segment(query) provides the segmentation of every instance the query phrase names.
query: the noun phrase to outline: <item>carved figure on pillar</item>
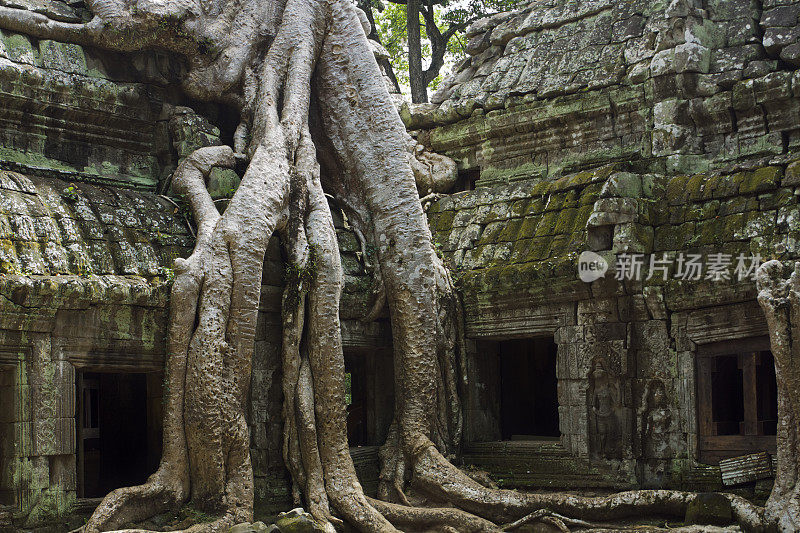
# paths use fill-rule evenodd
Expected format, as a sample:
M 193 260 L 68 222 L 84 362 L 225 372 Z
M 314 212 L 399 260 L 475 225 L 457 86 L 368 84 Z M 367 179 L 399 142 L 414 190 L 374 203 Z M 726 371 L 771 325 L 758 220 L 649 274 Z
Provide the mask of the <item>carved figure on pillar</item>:
M 609 372 L 606 360 L 600 356 L 592 360 L 592 368 L 589 375 L 590 427 L 592 447 L 591 449 L 594 456 L 608 459 L 621 459 L 620 448 L 620 426 L 617 411 L 620 404 L 618 378 Z

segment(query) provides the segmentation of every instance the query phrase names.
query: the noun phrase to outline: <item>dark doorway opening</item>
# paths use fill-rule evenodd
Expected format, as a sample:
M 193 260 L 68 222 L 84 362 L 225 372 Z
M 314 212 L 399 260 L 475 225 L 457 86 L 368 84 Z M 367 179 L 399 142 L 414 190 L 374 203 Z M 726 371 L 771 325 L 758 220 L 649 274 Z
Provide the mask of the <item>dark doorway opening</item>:
M 716 435 L 738 435 L 740 431 L 740 424 L 744 419 L 744 404 L 742 372 L 738 365 L 737 355 L 731 356 L 720 356 L 716 358 L 714 370 L 711 375 L 712 400 L 711 404 L 713 425 L 714 423 Z
M 556 369 L 557 347 L 551 337 L 503 341 L 499 343 L 501 404 L 501 433 L 503 440 L 512 440 L 536 437 L 560 437 L 559 425 Z
M 345 366 L 347 416 L 347 424 L 348 442 L 351 447 L 367 445 L 367 394 L 366 385 L 367 377 L 365 361 L 363 357 L 355 356 L 346 356 Z
M 160 376 L 154 374 L 132 373 L 105 373 L 79 372 L 77 383 L 78 496 L 88 498 L 100 497 L 119 487 L 142 484 L 157 467 L 161 451 L 161 395 Z
M 15 446 L 13 424 L 17 422 L 15 414 L 18 410 L 15 406 L 16 402 L 14 393 L 16 388 L 13 368 L 0 366 L 0 406 L 4 406 L 0 410 L 0 472 L 12 472 L 11 465 L 14 459 Z M 0 475 L 0 505 L 13 505 L 15 498 L 15 488 L 13 479 L 9 476 Z
M 394 381 L 392 352 L 390 348 L 350 348 L 344 351 L 345 366 L 348 440 L 350 447 L 369 446 L 378 446 L 383 444 L 393 417 L 394 399 Z
M 698 347 L 697 384 L 699 439 L 699 455 L 702 462 L 716 464 L 722 459 L 762 451 L 775 452 L 777 427 L 777 388 L 773 357 L 766 337 L 720 342 Z

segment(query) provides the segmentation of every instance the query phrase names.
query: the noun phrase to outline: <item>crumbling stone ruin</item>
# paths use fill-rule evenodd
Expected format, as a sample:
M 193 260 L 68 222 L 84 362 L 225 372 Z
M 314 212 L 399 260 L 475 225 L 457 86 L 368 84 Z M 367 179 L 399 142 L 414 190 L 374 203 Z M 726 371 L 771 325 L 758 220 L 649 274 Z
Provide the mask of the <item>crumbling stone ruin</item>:
M 800 3 L 789 0 L 678 0 L 670 1 L 542 0 L 478 22 L 469 29 L 468 55 L 428 105 L 400 105 L 400 115 L 419 148 L 451 157 L 458 165 L 457 179 L 444 172 L 447 186 L 424 184 L 420 193 L 440 192 L 425 203 L 433 239 L 458 288 L 464 310 L 463 463 L 487 471 L 501 488 L 552 489 L 672 488 L 699 491 L 723 490 L 719 461 L 779 449 L 777 386 L 767 320 L 757 300 L 756 269 L 762 261 L 800 261 L 800 158 Z M 0 500 L 0 529 L 22 528 L 91 511 L 110 489 L 142 483 L 159 463 L 169 291 L 175 258 L 188 256 L 196 240 L 189 208 L 170 188 L 174 168 L 199 147 L 233 143 L 237 121 L 228 105 L 192 101 L 179 88 L 188 65 L 170 52 L 112 52 L 1 29 L 0 42 Z M 336 203 L 331 204 L 345 278 L 340 317 L 349 386 L 347 432 L 358 475 L 368 495 L 378 493 L 378 447 L 385 441 L 393 415 L 392 335 L 388 315 L 374 285 L 375 252 Z M 261 289 L 248 416 L 257 514 L 290 509 L 294 499 L 282 452 L 281 300 L 285 285 L 286 259 L 275 237 L 267 249 Z M 82 1 L 0 1 L 0 9 L 27 10 L 54 22 L 87 22 L 90 16 Z M 213 199 L 224 206 L 239 184 L 241 170 L 215 168 L 207 181 Z M 773 465 L 736 488 L 762 502 L 772 487 Z M 589 250 L 608 271 L 590 283 L 579 278 L 579 256 Z
M 459 162 L 460 187 L 470 189 L 441 199 L 428 210 L 431 227 L 441 250 L 459 273 L 471 346 L 466 457 L 517 485 L 547 486 L 553 471 L 522 468 L 528 455 L 536 466 L 552 449 L 512 451 L 501 441 L 503 418 L 496 402 L 504 384 L 495 360 L 505 358 L 507 339 L 547 336 L 555 345 L 560 454 L 585 461 L 572 482 L 578 487 L 600 465 L 613 467 L 603 482 L 623 486 L 686 486 L 719 489 L 719 459 L 775 449 L 775 393 L 765 319 L 755 300 L 753 256 L 792 262 L 798 256 L 798 164 L 793 156 L 799 140 L 797 4 L 793 2 L 599 2 L 536 2 L 518 11 L 481 20 L 469 30 L 469 56 L 428 104 L 402 108 L 401 115 L 420 143 Z M 575 277 L 577 257 L 584 250 L 594 250 L 620 269 L 620 254 L 642 254 L 641 277 L 619 281 L 610 274 L 588 285 Z M 705 270 L 681 280 L 678 256 L 701 255 Z M 738 401 L 740 412 L 725 423 L 722 402 Z M 709 272 L 713 260 L 722 258 L 727 275 Z

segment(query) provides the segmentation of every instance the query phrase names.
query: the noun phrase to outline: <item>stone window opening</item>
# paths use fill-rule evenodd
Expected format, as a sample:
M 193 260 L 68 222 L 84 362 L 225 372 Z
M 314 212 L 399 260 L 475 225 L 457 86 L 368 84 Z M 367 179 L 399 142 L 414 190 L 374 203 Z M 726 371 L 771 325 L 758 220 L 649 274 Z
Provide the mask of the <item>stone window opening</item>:
M 722 459 L 763 451 L 775 452 L 775 437 L 777 429 L 777 389 L 773 357 L 770 351 L 768 338 L 760 337 L 735 341 L 727 341 L 700 346 L 698 350 L 697 369 L 697 386 L 699 447 L 699 458 L 702 463 L 717 464 Z
M 469 169 L 459 169 L 455 186 L 454 187 L 453 192 L 458 192 L 474 190 L 476 187 L 476 183 L 480 177 L 480 168 L 471 168 Z
M 157 467 L 161 453 L 161 374 L 93 372 L 77 372 L 76 421 L 78 492 L 78 498 L 98 498 L 119 487 L 142 484 Z

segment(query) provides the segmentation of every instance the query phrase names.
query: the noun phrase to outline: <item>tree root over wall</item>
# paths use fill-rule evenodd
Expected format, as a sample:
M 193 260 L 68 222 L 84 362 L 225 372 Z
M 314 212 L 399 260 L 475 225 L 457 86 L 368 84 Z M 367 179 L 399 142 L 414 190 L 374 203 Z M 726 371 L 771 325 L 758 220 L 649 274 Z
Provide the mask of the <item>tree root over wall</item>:
M 253 483 L 246 416 L 263 261 L 268 239 L 279 232 L 289 260 L 289 279 L 282 299 L 284 420 L 283 451 L 296 497 L 328 532 L 347 522 L 361 531 L 504 531 L 538 520 L 562 529 L 646 514 L 682 517 L 694 494 L 674 491 L 632 491 L 601 498 L 532 494 L 482 487 L 448 461 L 457 451 L 462 432 L 458 392 L 464 381 L 458 301 L 449 274 L 435 254 L 409 160 L 408 137 L 384 85 L 356 8 L 346 0 L 298 0 L 154 1 L 87 0 L 96 17 L 86 25 L 57 22 L 31 12 L 0 7 L 0 28 L 117 50 L 164 48 L 187 57 L 190 67 L 183 88 L 190 97 L 234 104 L 242 115 L 233 146 L 202 148 L 180 163 L 173 187 L 188 198 L 198 224 L 197 243 L 190 258 L 176 260 L 167 351 L 167 380 L 163 455 L 159 469 L 144 485 L 115 490 L 104 499 L 85 527 L 86 533 L 112 530 L 190 502 L 217 520 L 193 526 L 187 531 L 226 532 L 234 523 L 252 521 Z M 344 371 L 339 315 L 343 276 L 332 217 L 323 190 L 342 204 L 361 239 L 376 249 L 377 304 L 387 301 L 393 329 L 396 390 L 395 416 L 382 455 L 380 499 L 367 499 L 357 479 L 347 444 Z M 729 495 L 737 521 L 750 530 L 763 530 L 768 526 L 795 532 L 797 523 L 796 468 L 799 373 L 791 342 L 797 305 L 796 282 L 777 281 L 773 264 L 759 272 L 760 301 L 768 314 L 778 373 L 782 419 L 778 483 L 766 511 Z M 237 158 L 250 161 L 241 183 L 222 216 L 206 191 L 205 180 L 212 166 L 233 166 Z

